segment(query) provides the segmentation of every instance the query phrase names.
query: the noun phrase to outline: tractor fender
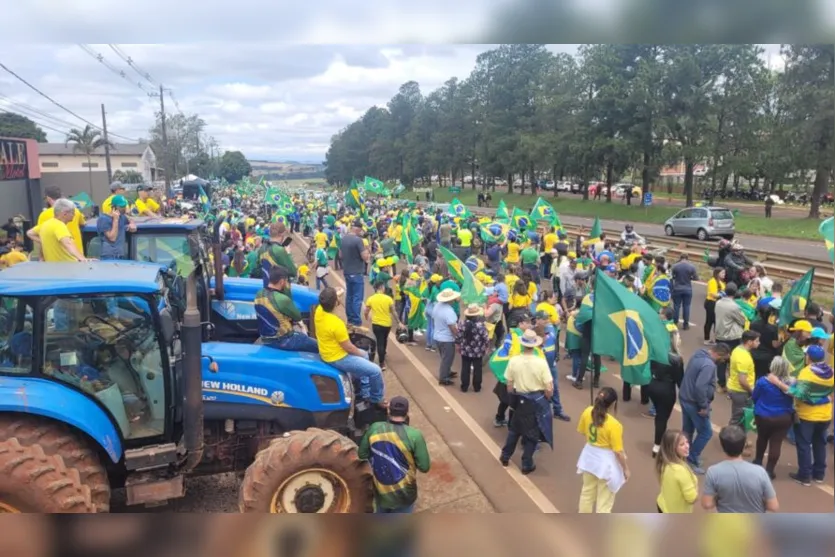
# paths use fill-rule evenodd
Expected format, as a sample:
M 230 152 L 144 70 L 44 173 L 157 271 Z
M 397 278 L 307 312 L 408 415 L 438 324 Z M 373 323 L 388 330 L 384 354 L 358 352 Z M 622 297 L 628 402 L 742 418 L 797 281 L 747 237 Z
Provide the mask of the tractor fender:
M 83 394 L 66 386 L 59 382 L 39 378 L 2 376 L 0 380 L 0 413 L 12 412 L 22 414 L 43 416 L 66 424 L 83 432 L 102 447 L 114 464 L 122 459 L 122 444 L 121 437 L 110 415 L 94 401 Z

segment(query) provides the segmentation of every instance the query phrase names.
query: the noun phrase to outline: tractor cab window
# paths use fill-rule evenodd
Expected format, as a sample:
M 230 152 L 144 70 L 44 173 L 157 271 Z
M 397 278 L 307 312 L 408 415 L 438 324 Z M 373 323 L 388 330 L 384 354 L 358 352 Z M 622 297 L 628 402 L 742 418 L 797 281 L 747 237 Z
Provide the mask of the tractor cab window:
M 150 235 L 146 234 L 138 235 L 132 236 L 134 259 L 145 262 L 160 263 L 178 272 L 186 270 L 179 268 L 185 266 L 186 262 L 191 260 L 191 253 L 187 236 L 179 235 Z
M 165 383 L 163 375 L 163 360 L 158 334 L 149 302 L 140 296 L 90 297 L 58 298 L 46 307 L 43 375 L 69 384 L 97 398 L 110 412 L 127 440 L 163 435 L 165 419 Z
M 32 368 L 32 309 L 23 299 L 19 298 L 0 296 L 0 373 L 27 374 L 31 372 Z

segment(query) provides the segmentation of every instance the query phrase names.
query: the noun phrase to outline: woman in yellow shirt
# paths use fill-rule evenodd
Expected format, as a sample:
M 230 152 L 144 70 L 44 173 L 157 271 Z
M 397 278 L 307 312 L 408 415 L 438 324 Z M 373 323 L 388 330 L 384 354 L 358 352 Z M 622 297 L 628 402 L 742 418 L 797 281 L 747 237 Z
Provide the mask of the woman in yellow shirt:
M 505 260 L 508 265 L 515 265 L 519 263 L 520 259 L 520 253 L 521 249 L 520 245 L 517 240 L 517 242 L 509 242 L 507 246 L 507 254 Z
M 511 310 L 523 308 L 528 309 L 532 302 L 532 298 L 529 293 L 528 287 L 523 280 L 517 280 L 514 285 L 513 292 L 509 301 L 509 306 Z
M 660 486 L 660 492 L 657 498 L 657 510 L 661 513 L 692 513 L 694 504 L 698 497 L 698 482 L 697 478 L 685 461 L 689 454 L 689 443 L 686 437 L 678 430 L 667 430 L 662 438 L 659 452 L 656 458 L 656 470 Z
M 711 331 L 714 327 L 716 322 L 715 308 L 716 302 L 725 288 L 725 271 L 722 267 L 714 269 L 712 278 L 707 282 L 707 292 L 704 306 L 706 313 L 706 319 L 704 327 L 704 339 L 705 343 L 709 343 L 711 339 Z
M 593 405 L 587 408 L 580 417 L 577 429 L 587 440 L 577 464 L 578 473 L 582 473 L 583 483 L 579 505 L 579 513 L 611 513 L 617 491 L 627 482 L 631 475 L 623 445 L 623 426 L 609 411 L 617 408 L 618 394 L 610 387 L 604 387 L 600 391 Z

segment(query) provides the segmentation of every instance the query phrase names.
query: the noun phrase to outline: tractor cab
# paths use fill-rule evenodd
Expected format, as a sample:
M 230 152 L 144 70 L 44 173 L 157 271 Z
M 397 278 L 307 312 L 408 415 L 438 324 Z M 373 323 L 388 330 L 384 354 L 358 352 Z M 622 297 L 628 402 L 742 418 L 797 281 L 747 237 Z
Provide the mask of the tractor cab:
M 137 231 L 127 234 L 124 258 L 128 260 L 159 263 L 185 277 L 193 270 L 197 270 L 198 294 L 198 304 L 204 324 L 204 340 L 250 343 L 258 338 L 257 320 L 254 304 L 255 294 L 263 287 L 263 281 L 258 279 L 221 277 L 220 281 L 216 280 L 217 266 L 214 261 L 212 233 L 204 221 L 185 217 L 137 217 L 132 219 L 136 225 Z M 292 298 L 306 320 L 311 319 L 312 309 L 318 302 L 318 292 L 300 285 L 292 285 Z M 97 232 L 97 219 L 91 219 L 82 229 L 86 255 L 97 258 L 101 251 L 101 240 Z

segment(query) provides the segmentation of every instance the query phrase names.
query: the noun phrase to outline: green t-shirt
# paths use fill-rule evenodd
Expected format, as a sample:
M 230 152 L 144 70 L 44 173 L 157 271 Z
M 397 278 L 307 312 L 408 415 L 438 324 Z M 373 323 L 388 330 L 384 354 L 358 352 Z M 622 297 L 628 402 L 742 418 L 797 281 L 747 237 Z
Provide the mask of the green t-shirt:
M 522 250 L 520 256 L 523 264 L 537 264 L 539 259 L 539 253 L 534 247 L 529 247 Z
M 424 437 L 420 431 L 407 425 L 388 422 L 379 422 L 372 424 L 360 442 L 358 450 L 358 457 L 370 462 L 376 490 L 376 503 L 378 507 L 389 510 L 402 509 L 415 503 L 418 494 L 417 479 L 417 471 L 428 473 L 431 463 Z

